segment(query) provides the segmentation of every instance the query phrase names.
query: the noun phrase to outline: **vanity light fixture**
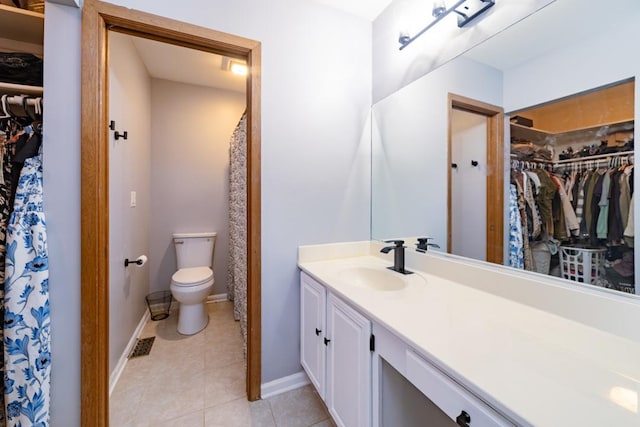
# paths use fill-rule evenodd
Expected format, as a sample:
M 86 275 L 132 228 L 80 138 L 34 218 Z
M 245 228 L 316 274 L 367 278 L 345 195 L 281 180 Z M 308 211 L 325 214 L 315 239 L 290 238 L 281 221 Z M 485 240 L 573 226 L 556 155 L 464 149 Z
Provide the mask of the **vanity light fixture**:
M 436 0 L 433 4 L 432 15 L 436 18 L 415 35 L 411 36 L 405 32 L 401 32 L 399 38 L 400 50 L 404 49 L 408 45 L 452 12 L 458 15 L 458 20 L 457 24 L 459 28 L 462 28 L 478 16 L 490 8 L 495 5 L 495 0 L 456 0 L 452 6 L 447 8 L 444 0 Z

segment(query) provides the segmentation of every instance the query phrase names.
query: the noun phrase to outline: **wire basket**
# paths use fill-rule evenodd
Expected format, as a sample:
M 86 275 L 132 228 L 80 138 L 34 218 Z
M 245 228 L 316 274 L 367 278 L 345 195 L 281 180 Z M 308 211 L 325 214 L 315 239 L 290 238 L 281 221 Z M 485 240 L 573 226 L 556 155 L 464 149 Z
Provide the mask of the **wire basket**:
M 590 284 L 595 280 L 605 274 L 604 265 L 606 248 L 581 247 L 571 246 L 560 246 L 560 261 L 562 272 L 562 277 L 574 281 Z
M 172 300 L 172 295 L 170 291 L 158 291 L 147 295 L 146 300 L 150 313 L 151 320 L 155 321 L 164 319 L 169 317 Z

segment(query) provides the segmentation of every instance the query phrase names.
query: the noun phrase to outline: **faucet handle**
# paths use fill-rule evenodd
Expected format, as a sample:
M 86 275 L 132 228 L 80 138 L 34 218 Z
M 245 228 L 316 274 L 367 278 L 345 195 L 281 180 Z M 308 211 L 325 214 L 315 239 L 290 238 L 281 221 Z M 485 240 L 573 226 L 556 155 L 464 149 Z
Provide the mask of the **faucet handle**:
M 397 247 L 401 247 L 403 246 L 405 242 L 402 240 L 385 240 L 385 243 L 392 243 Z
M 417 238 L 417 242 L 416 245 L 418 250 L 427 251 L 428 247 L 431 247 L 440 248 L 440 246 L 434 243 L 429 243 L 429 240 L 431 240 L 434 238 L 426 237 L 419 237 L 421 238 Z

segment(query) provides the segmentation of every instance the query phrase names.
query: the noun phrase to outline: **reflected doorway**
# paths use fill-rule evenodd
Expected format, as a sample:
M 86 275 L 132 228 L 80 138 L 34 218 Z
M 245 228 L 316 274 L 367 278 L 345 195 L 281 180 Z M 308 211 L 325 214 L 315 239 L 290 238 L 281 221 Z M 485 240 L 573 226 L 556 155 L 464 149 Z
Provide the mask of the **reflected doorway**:
M 452 201 L 451 212 L 452 229 L 451 234 L 451 253 L 479 260 L 486 261 L 486 248 L 487 234 L 486 229 L 487 183 L 485 177 L 487 173 L 486 155 L 487 149 L 487 121 L 485 116 L 456 108 L 452 110 L 451 125 L 451 197 Z
M 448 104 L 448 162 L 449 166 L 448 183 L 447 248 L 447 252 L 490 262 L 503 264 L 504 260 L 504 218 L 504 181 L 503 176 L 504 146 L 503 142 L 504 128 L 504 114 L 502 108 L 479 101 L 449 93 Z

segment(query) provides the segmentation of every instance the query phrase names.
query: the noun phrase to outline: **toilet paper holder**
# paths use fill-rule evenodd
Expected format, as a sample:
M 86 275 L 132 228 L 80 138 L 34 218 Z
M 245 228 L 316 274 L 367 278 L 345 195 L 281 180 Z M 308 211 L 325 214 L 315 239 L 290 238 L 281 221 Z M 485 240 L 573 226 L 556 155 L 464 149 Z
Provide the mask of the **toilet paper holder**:
M 127 258 L 124 261 L 124 266 L 127 267 L 131 264 L 134 264 L 138 266 L 142 266 L 145 262 L 146 261 L 146 257 L 142 256 L 135 260 L 131 260 Z

